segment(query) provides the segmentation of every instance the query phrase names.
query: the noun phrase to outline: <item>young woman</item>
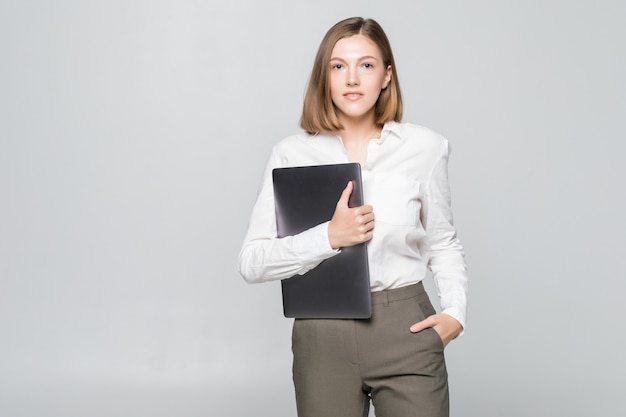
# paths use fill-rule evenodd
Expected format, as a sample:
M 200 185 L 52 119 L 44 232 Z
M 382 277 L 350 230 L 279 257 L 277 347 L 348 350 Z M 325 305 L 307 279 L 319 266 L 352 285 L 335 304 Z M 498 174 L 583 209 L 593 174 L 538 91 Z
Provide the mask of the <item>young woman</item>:
M 402 123 L 402 102 L 396 69 L 389 41 L 379 24 L 372 19 L 352 18 L 337 23 L 326 34 L 319 48 L 304 101 L 301 126 L 307 132 L 286 138 L 273 147 L 239 258 L 239 268 L 243 277 L 250 283 L 282 279 L 305 273 L 344 248 L 367 241 L 372 295 L 372 317 L 367 320 L 295 320 L 293 330 L 293 375 L 299 417 L 367 417 L 370 398 L 378 415 L 389 417 L 425 416 L 448 416 L 448 390 L 443 348 L 462 332 L 465 325 L 467 280 L 463 251 L 453 226 L 447 175 L 448 142 L 436 133 L 420 126 Z M 365 206 L 350 208 L 347 203 L 353 186 L 349 183 L 339 198 L 332 220 L 290 237 L 277 239 L 271 170 L 279 167 L 330 164 L 356 162 L 361 163 Z M 432 271 L 443 311 L 437 315 L 421 283 L 429 267 Z

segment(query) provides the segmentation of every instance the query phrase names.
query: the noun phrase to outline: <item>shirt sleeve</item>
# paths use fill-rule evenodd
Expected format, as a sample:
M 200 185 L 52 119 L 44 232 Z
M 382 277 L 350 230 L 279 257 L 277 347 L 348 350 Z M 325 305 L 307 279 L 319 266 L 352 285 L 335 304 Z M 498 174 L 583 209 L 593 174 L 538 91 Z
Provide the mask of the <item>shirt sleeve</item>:
M 465 330 L 466 318 L 468 283 L 468 279 L 463 249 L 453 224 L 450 189 L 448 181 L 448 167 L 449 148 L 448 143 L 444 138 L 441 147 L 441 154 L 433 169 L 427 185 L 427 209 L 425 215 L 425 226 L 430 246 L 430 255 L 428 265 L 433 274 L 435 285 L 439 296 L 442 309 L 442 313 L 448 314 L 460 322 Z
M 277 235 L 272 175 L 272 169 L 285 165 L 275 147 L 265 169 L 264 175 L 249 223 L 249 227 L 240 251 L 238 259 L 239 272 L 248 283 L 255 283 L 283 279 L 303 274 L 314 268 L 324 260 L 338 254 L 338 250 L 332 249 L 328 237 L 328 221 L 296 235 L 277 239 Z

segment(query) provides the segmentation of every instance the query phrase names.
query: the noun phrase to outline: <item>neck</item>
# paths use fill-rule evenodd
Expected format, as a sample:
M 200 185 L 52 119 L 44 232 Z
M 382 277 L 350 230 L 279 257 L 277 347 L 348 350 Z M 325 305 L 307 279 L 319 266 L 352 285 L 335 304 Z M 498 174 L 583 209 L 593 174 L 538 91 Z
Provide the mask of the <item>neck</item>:
M 344 128 L 339 132 L 344 142 L 369 142 L 371 139 L 379 137 L 381 132 L 381 127 L 375 124 L 372 118 L 367 118 L 370 120 L 340 120 Z

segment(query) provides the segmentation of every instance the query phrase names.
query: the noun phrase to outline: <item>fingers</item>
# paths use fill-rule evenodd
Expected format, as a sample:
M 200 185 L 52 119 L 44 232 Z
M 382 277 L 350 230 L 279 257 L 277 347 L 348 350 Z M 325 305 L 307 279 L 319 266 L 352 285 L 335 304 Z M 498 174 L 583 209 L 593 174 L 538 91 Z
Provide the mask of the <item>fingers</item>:
M 373 236 L 372 232 L 374 228 L 374 214 L 371 206 L 363 206 L 353 210 L 353 215 L 354 215 L 353 219 L 355 224 L 356 232 L 360 233 L 360 236 L 358 238 L 358 243 L 369 241 Z
M 440 313 L 431 316 L 411 326 L 409 331 L 416 333 L 430 327 L 438 334 L 442 341 L 444 347 L 448 345 L 450 341 L 457 337 L 461 332 L 463 328 L 461 324 L 455 319 L 449 315 Z
M 366 242 L 372 239 L 374 226 L 374 217 L 373 208 L 370 204 L 352 208 L 348 206 L 350 197 L 355 185 L 350 181 L 344 189 L 337 203 L 336 208 L 328 227 L 328 235 L 330 244 L 333 249 L 354 245 Z
M 428 328 L 432 328 L 439 336 L 442 340 L 444 347 L 446 346 L 449 340 L 444 339 L 437 329 L 438 322 L 437 315 L 433 315 L 428 317 L 420 322 L 416 323 L 409 328 L 412 333 L 417 333 L 424 330 Z
M 348 207 L 348 204 L 350 196 L 353 190 L 353 182 L 349 181 L 347 185 L 342 192 L 342 193 L 338 201 L 337 206 L 346 207 Z
M 366 216 L 364 215 L 372 214 L 373 216 L 373 206 L 369 205 L 362 205 L 364 206 L 357 207 L 353 209 L 355 214 L 357 215 L 361 215 Z
M 356 245 L 371 240 L 373 236 L 374 222 L 374 216 L 372 206 L 363 206 L 356 208 L 343 207 L 340 200 L 330 222 L 328 228 L 329 241 L 332 248 L 337 249 L 341 247 Z
M 366 224 L 371 223 L 374 221 L 374 215 L 373 211 L 370 211 L 365 214 L 358 214 L 357 221 L 362 224 Z M 373 224 L 372 223 L 372 228 L 373 226 Z
M 373 215 L 370 215 L 366 216 L 361 216 L 357 222 L 358 222 L 357 231 L 363 234 L 371 233 L 374 227 L 374 222 Z M 365 239 L 365 237 L 364 236 L 363 241 L 369 240 L 369 238 Z

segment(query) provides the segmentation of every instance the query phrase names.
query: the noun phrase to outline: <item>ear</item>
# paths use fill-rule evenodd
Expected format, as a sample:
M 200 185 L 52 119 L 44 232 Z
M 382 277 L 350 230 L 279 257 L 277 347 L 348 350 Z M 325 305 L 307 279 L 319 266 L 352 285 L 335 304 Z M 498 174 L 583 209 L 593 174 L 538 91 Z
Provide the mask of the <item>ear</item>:
M 392 69 L 391 65 L 389 65 L 386 70 L 385 81 L 384 81 L 382 89 L 386 89 L 388 86 L 391 80 L 392 73 Z

